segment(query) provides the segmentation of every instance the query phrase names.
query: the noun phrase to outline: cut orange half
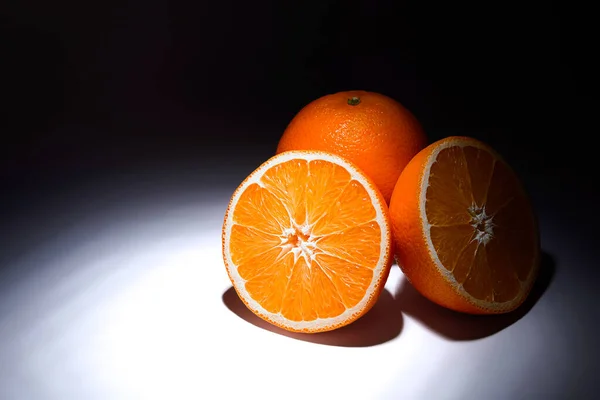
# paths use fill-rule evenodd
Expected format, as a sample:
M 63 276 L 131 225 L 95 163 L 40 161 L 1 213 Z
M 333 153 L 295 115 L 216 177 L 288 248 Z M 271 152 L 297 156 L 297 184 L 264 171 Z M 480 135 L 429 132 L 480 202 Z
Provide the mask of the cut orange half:
M 252 312 L 273 324 L 290 331 L 315 332 L 331 330 L 349 324 L 362 316 L 374 305 L 386 281 L 393 258 L 391 250 L 391 234 L 386 203 L 373 182 L 362 172 L 347 160 L 326 152 L 312 151 L 288 151 L 272 157 L 248 176 L 233 194 L 225 216 L 222 237 L 224 263 L 234 288 L 241 299 Z
M 527 196 L 518 178 L 506 162 L 490 147 L 475 139 L 464 137 L 449 137 L 430 145 L 413 158 L 398 180 L 390 204 L 390 216 L 393 228 L 397 260 L 407 278 L 420 293 L 440 305 L 462 312 L 484 314 L 508 312 L 518 307 L 528 295 L 537 273 L 540 254 L 537 222 Z

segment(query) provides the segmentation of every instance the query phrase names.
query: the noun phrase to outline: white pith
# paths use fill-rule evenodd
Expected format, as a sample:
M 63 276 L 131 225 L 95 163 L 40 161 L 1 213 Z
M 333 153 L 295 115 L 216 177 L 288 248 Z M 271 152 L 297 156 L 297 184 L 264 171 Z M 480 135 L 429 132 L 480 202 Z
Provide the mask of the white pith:
M 429 156 L 426 162 L 422 180 L 420 183 L 419 212 L 424 218 L 421 218 L 424 235 L 429 253 L 439 271 L 454 288 L 476 306 L 490 310 L 496 310 L 500 311 L 509 308 L 516 302 L 520 301 L 523 295 L 528 294 L 526 289 L 530 287 L 535 276 L 535 272 L 532 268 L 528 277 L 523 281 L 519 280 L 521 290 L 519 295 L 513 299 L 505 302 L 487 301 L 477 299 L 470 295 L 464 288 L 455 278 L 451 271 L 445 268 L 441 261 L 433 244 L 430 233 L 431 225 L 428 220 L 426 209 L 426 196 L 429 185 L 429 179 L 432 165 L 436 162 L 438 154 L 443 150 L 452 147 L 474 147 L 486 152 L 486 149 L 482 148 L 473 142 L 459 138 L 446 141 L 435 148 Z M 485 209 L 485 205 L 480 206 L 473 204 L 467 211 L 471 212 L 472 217 L 471 225 L 476 232 L 473 240 L 478 242 L 478 245 L 487 245 L 494 237 L 494 230 L 493 216 L 487 215 Z M 494 162 L 500 162 L 496 157 Z
M 308 224 L 296 225 L 295 221 L 291 221 L 293 226 L 289 228 L 285 228 L 280 236 L 281 243 L 282 255 L 292 251 L 294 258 L 294 263 L 296 263 L 300 257 L 304 258 L 306 263 L 309 268 L 311 267 L 311 261 L 316 258 L 316 251 L 318 248 L 316 242 L 316 238 L 311 233 L 311 228 Z M 294 237 L 297 242 L 297 244 L 290 243 L 290 237 Z
M 386 258 L 390 241 L 390 229 L 384 213 L 384 206 L 372 186 L 356 168 L 341 158 L 331 154 L 317 151 L 291 151 L 282 153 L 272 158 L 263 164 L 248 177 L 233 194 L 230 207 L 225 218 L 224 239 L 224 255 L 228 271 L 238 293 L 252 310 L 275 323 L 288 327 L 294 330 L 321 330 L 333 326 L 340 325 L 362 311 L 366 306 L 376 290 L 377 286 L 386 270 Z M 343 313 L 335 317 L 327 318 L 320 318 L 308 321 L 291 321 L 279 313 L 271 313 L 265 309 L 249 295 L 245 287 L 246 281 L 238 274 L 237 266 L 233 263 L 229 249 L 232 228 L 235 224 L 233 220 L 233 213 L 240 197 L 250 185 L 257 184 L 264 187 L 261 179 L 266 171 L 279 164 L 287 162 L 294 159 L 299 159 L 308 161 L 317 160 L 325 160 L 342 166 L 350 173 L 351 179 L 359 182 L 366 190 L 376 212 L 375 220 L 381 228 L 381 237 L 379 258 L 373 272 L 373 278 L 363 297 L 354 307 L 346 309 Z M 315 257 L 318 248 L 311 234 L 311 227 L 306 224 L 296 225 L 292 220 L 292 226 L 283 229 L 281 236 L 282 245 L 294 254 L 295 262 L 301 257 L 305 258 L 309 267 L 311 259 Z M 285 244 L 288 239 L 288 235 L 297 235 L 299 232 L 308 237 L 304 240 L 298 237 L 298 245 Z
M 475 235 L 472 241 L 476 241 L 480 244 L 486 245 L 493 239 L 494 235 L 494 230 L 493 215 L 487 215 L 485 205 L 479 206 L 476 204 L 472 204 L 468 210 L 472 217 L 471 224 L 475 231 Z

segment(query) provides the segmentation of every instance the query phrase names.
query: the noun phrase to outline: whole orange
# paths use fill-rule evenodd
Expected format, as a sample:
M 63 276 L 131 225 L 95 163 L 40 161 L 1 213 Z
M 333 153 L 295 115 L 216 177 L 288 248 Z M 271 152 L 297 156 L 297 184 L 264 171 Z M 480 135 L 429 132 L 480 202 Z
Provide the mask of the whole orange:
M 427 138 L 420 123 L 414 115 L 394 99 L 379 93 L 363 91 L 346 91 L 324 96 L 313 101 L 300 110 L 290 122 L 279 141 L 277 153 L 292 150 L 320 150 L 336 154 L 345 158 L 352 162 L 365 172 L 377 186 L 388 205 L 398 177 L 413 156 L 427 145 Z

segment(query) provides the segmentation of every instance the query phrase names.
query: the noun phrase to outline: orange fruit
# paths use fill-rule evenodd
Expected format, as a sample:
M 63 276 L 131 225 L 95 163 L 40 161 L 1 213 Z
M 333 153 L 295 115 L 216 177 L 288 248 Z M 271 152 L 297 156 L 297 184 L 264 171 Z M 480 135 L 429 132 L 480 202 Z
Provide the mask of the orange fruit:
M 450 137 L 431 144 L 412 159 L 399 178 L 390 203 L 390 211 L 397 261 L 407 278 L 418 291 L 431 300 L 447 308 L 466 313 L 487 314 L 508 312 L 518 307 L 528 295 L 537 274 L 540 255 L 537 221 L 527 196 L 517 176 L 510 167 L 493 149 L 476 139 L 464 137 Z
M 288 125 L 278 144 L 277 153 L 290 150 L 321 150 L 339 155 L 349 160 L 359 167 L 372 179 L 388 204 L 395 184 L 401 172 L 411 158 L 427 144 L 426 136 L 419 122 L 413 114 L 392 98 L 378 93 L 362 91 L 347 91 L 324 96 L 311 102 L 298 112 Z
M 363 315 L 374 305 L 385 283 L 393 260 L 390 228 L 387 207 L 378 190 L 368 177 L 350 162 L 330 153 L 311 151 L 290 151 L 272 157 L 248 176 L 234 192 L 225 215 L 222 233 L 222 241 L 224 262 L 233 286 L 240 298 L 252 312 L 273 324 L 290 331 L 315 332 L 331 330 L 349 324 Z

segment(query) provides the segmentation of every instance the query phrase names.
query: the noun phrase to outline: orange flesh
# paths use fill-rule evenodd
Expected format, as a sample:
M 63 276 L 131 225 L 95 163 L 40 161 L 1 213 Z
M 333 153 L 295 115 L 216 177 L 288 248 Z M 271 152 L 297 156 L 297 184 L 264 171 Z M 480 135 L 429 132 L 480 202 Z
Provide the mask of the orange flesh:
M 382 234 L 370 196 L 361 183 L 352 179 L 347 170 L 333 163 L 322 160 L 309 161 L 296 159 L 272 167 L 260 178 L 260 184 L 253 183 L 241 194 L 234 211 L 230 242 L 230 254 L 239 274 L 246 282 L 245 287 L 249 295 L 270 313 L 279 313 L 291 321 L 307 321 L 338 316 L 348 308 L 354 307 L 364 296 L 373 278 L 373 271 L 380 257 L 380 247 L 372 244 L 381 242 Z
M 531 208 L 517 178 L 504 162 L 497 159 L 488 151 L 470 146 L 453 146 L 440 151 L 431 167 L 429 182 L 426 194 L 426 213 L 433 245 L 440 261 L 467 293 L 478 300 L 498 302 L 510 301 L 518 296 L 522 283 L 529 276 L 535 256 L 535 224 Z

